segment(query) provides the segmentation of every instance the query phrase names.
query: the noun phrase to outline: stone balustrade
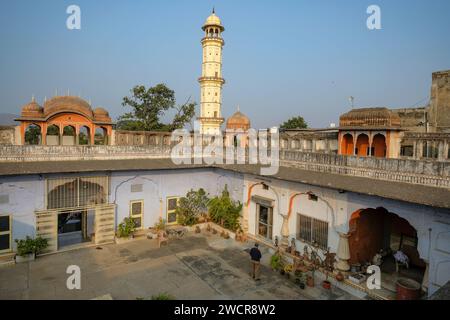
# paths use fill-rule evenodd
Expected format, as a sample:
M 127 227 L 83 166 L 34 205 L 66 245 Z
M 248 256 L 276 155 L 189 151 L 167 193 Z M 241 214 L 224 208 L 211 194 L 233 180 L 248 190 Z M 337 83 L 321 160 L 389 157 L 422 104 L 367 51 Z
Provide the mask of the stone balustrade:
M 298 168 L 304 170 L 360 177 L 383 180 L 450 188 L 450 162 L 444 161 L 434 161 L 407 159 L 392 159 L 350 156 L 322 153 L 304 152 L 296 150 L 280 150 L 279 157 L 281 166 Z M 26 146 L 0 145 L 0 162 L 7 162 L 89 160 L 152 159 L 170 158 L 171 146 L 162 144 L 157 146 Z
M 9 145 L 0 145 L 0 162 L 13 162 L 36 161 L 55 161 L 78 160 L 103 160 L 156 158 L 170 158 L 171 147 L 167 145 L 151 146 L 62 146 L 29 145 L 25 146 Z
M 433 186 L 450 188 L 450 163 L 433 161 L 406 159 L 392 159 L 368 157 L 363 157 L 329 154 L 280 150 L 280 162 L 282 166 L 299 168 L 305 170 L 362 177 L 375 179 Z

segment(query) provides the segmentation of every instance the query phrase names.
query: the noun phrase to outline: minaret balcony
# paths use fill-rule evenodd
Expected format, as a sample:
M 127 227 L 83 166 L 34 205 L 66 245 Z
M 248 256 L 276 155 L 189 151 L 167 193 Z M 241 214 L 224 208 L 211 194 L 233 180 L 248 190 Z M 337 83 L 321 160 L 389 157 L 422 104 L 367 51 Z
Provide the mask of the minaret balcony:
M 221 117 L 197 117 L 198 120 L 202 122 L 215 123 L 223 123 L 225 119 Z
M 207 36 L 203 38 L 202 38 L 201 42 L 202 44 L 207 41 L 216 41 L 220 43 L 221 43 L 222 46 L 225 45 L 225 40 L 224 42 L 223 38 L 215 36 Z
M 199 77 L 198 80 L 200 83 L 203 82 L 211 81 L 214 82 L 220 82 L 221 84 L 225 84 L 225 79 L 220 77 L 216 77 L 212 76 L 213 77 Z

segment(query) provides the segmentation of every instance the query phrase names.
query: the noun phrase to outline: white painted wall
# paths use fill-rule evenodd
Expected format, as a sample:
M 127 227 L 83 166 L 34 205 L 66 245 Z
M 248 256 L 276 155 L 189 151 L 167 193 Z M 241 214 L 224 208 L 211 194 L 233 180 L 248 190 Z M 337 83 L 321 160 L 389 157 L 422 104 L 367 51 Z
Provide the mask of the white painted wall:
M 0 204 L 0 215 L 12 215 L 12 246 L 15 251 L 16 245 L 13 239 L 20 239 L 24 238 L 28 235 L 33 237 L 35 234 L 35 216 L 34 211 L 44 209 L 44 180 L 40 177 L 36 175 L 30 176 L 2 177 L 0 179 L 0 195 L 8 195 L 8 202 Z

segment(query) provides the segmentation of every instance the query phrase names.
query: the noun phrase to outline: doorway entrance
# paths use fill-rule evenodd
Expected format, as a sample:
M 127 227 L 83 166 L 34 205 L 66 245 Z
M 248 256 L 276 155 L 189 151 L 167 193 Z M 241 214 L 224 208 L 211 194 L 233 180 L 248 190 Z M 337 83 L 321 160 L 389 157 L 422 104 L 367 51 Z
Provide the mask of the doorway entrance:
M 91 241 L 91 236 L 93 228 L 94 220 L 94 213 L 90 210 L 76 210 L 74 211 L 65 211 L 58 214 L 58 224 L 57 228 L 58 232 L 58 249 L 68 246 L 82 243 Z
M 405 219 L 381 207 L 375 209 L 369 208 L 359 210 L 353 213 L 349 222 L 349 233 L 350 263 L 353 265 L 360 265 L 375 264 L 374 259 L 375 255 L 379 254 L 379 266 L 382 273 L 381 278 L 381 284 L 382 288 L 395 293 L 396 291 L 396 283 L 399 278 L 407 278 L 413 280 L 419 284 L 422 284 L 426 266 L 425 262 L 422 260 L 418 251 L 418 238 L 416 229 Z
M 257 235 L 269 240 L 272 240 L 273 222 L 273 208 L 268 206 L 260 205 L 262 204 L 257 204 Z

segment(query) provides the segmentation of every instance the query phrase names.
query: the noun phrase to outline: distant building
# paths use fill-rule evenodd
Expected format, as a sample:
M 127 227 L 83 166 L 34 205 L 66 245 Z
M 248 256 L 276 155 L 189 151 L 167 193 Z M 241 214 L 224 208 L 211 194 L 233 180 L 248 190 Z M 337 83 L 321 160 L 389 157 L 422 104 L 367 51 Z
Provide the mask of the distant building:
M 15 120 L 20 121 L 20 144 L 61 145 L 80 145 L 111 144 L 112 130 L 112 121 L 107 111 L 103 108 L 92 109 L 88 102 L 80 98 L 72 96 L 57 96 L 45 102 L 42 108 L 33 98 L 31 102 L 23 106 L 21 112 L 21 117 Z

